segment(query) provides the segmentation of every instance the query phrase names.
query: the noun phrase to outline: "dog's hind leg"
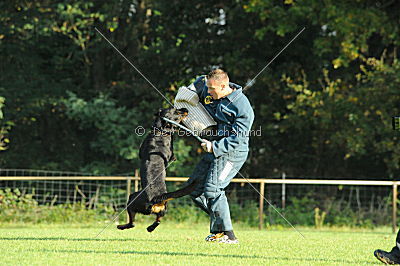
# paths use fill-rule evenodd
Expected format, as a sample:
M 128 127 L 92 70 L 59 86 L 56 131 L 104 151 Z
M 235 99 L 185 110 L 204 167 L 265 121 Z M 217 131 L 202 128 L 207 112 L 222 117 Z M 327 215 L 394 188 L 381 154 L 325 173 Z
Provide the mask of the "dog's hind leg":
M 162 216 L 157 215 L 156 220 L 153 224 L 147 227 L 147 231 L 150 232 L 154 231 L 157 226 L 158 228 L 158 224 L 159 225 L 161 221 L 160 221 Z
M 133 224 L 135 217 L 136 213 L 131 210 L 128 207 L 127 211 L 129 218 L 129 222 L 127 224 L 119 225 L 116 227 L 121 230 L 128 229 L 135 227 L 134 222 Z

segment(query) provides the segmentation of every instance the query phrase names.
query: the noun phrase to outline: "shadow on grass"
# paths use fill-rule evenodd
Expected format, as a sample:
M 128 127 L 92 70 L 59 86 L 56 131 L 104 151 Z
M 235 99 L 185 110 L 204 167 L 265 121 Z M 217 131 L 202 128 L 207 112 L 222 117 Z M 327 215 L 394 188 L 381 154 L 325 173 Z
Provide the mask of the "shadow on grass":
M 92 238 L 77 238 L 57 237 L 0 237 L 0 241 L 4 240 L 15 241 L 136 241 L 157 242 L 167 242 L 173 241 L 175 240 L 170 240 L 150 239 L 138 239 L 130 238 L 132 239 L 112 238 L 108 239 Z
M 29 249 L 25 251 L 43 253 L 41 252 L 56 253 L 75 253 L 98 254 L 105 254 L 140 255 L 153 255 L 176 256 L 188 256 L 209 257 L 216 258 L 214 257 L 225 258 L 252 259 L 274 260 L 281 261 L 294 262 L 292 261 L 301 262 L 316 262 L 329 263 L 358 264 L 377 264 L 370 261 L 364 260 L 355 261 L 353 260 L 331 259 L 319 258 L 306 258 L 284 257 L 269 257 L 265 256 L 253 255 L 219 254 L 198 253 L 178 252 L 171 252 L 163 251 L 165 252 L 147 251 L 110 251 L 88 250 L 55 250 L 43 249 L 37 250 Z
M 387 232 L 374 231 L 370 231 L 366 230 L 364 231 L 356 229 L 352 231 L 349 229 L 345 230 L 335 229 L 324 228 L 320 229 L 312 228 L 297 228 L 298 230 L 304 234 L 306 234 L 305 235 L 307 239 L 306 233 L 336 233 L 353 234 L 357 234 L 376 235 L 386 235 L 397 234 L 392 232 L 387 231 Z M 264 231 L 273 232 L 277 232 L 279 233 L 283 231 L 292 231 L 291 227 L 286 229 L 288 230 L 278 229 L 271 229 L 269 228 Z M 255 229 L 253 230 L 250 231 L 261 232 Z

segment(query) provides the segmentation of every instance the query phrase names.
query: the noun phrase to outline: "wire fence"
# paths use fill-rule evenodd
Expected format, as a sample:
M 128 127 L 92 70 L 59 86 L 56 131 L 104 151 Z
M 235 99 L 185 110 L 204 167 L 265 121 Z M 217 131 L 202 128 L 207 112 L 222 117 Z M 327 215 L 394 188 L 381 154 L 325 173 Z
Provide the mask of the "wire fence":
M 231 206 L 232 218 L 239 220 L 247 220 L 251 217 L 256 217 L 256 222 L 253 218 L 252 224 L 257 223 L 260 229 L 267 225 L 284 224 L 284 222 L 270 205 L 271 204 L 290 221 L 295 224 L 311 224 L 317 225 L 355 223 L 355 219 L 362 223 L 369 223 L 375 225 L 392 225 L 395 232 L 397 224 L 397 189 L 398 183 L 394 181 L 311 180 L 299 179 L 247 179 L 256 189 L 254 189 L 245 179 L 235 178 L 225 191 Z M 105 176 L 75 172 L 42 171 L 18 169 L 0 169 L 0 189 L 10 188 L 14 189 L 18 188 L 21 193 L 32 194 L 35 200 L 40 204 L 56 204 L 84 202 L 88 208 L 95 208 L 99 202 L 106 202 L 116 211 L 124 208 L 129 194 L 140 189 L 140 181 L 139 172 L 129 173 L 111 176 Z M 166 177 L 168 192 L 180 188 L 187 179 L 183 177 Z M 175 206 L 188 206 L 193 204 L 188 196 L 173 201 Z
M 41 170 L 15 169 L 0 169 L 0 189 L 10 188 L 19 190 L 22 195 L 27 194 L 32 195 L 34 200 L 40 204 L 48 204 L 52 205 L 68 203 L 74 204 L 84 202 L 88 208 L 95 208 L 99 202 L 107 202 L 107 205 L 116 210 L 120 208 L 126 204 L 127 195 L 127 178 L 131 177 L 127 174 L 116 175 L 111 177 L 78 172 L 45 171 Z

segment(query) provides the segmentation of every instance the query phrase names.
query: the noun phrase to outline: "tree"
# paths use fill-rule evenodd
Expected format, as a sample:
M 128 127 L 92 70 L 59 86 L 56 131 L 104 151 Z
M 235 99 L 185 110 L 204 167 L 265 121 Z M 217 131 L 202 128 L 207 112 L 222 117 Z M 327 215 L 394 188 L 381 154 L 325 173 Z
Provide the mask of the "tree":
M 5 98 L 0 96 L 0 152 L 3 151 L 5 151 L 7 148 L 7 144 L 9 143 L 9 139 L 7 137 L 8 131 L 9 131 L 11 127 L 11 123 L 7 122 L 3 122 L 3 118 L 4 118 L 2 109 L 4 108 Z
M 302 1 L 197 1 L 126 0 L 110 3 L 102 1 L 27 1 L 13 0 L 0 3 L 0 94 L 8 101 L 4 120 L 13 123 L 9 135 L 12 140 L 8 150 L 2 153 L 2 165 L 17 168 L 36 168 L 81 171 L 100 173 L 130 172 L 138 166 L 137 150 L 142 138 L 133 133 L 137 126 L 150 128 L 154 112 L 169 105 L 140 74 L 135 71 L 95 29 L 99 30 L 137 67 L 168 100 L 172 101 L 178 87 L 192 82 L 196 75 L 204 74 L 216 66 L 226 69 L 233 81 L 244 86 L 258 74 L 257 78 L 246 91 L 256 113 L 254 129 L 262 128 L 262 137 L 251 137 L 251 151 L 249 162 L 241 172 L 247 175 L 264 177 L 278 175 L 282 172 L 295 176 L 348 177 L 370 177 L 395 176 L 399 173 L 397 137 L 389 128 L 390 117 L 397 112 L 399 24 L 399 3 L 372 1 L 359 2 L 306 0 Z M 199 157 L 198 143 L 190 137 L 177 140 L 178 161 L 169 169 L 173 175 L 189 175 L 192 167 Z M 304 25 L 307 29 L 259 75 L 260 71 Z

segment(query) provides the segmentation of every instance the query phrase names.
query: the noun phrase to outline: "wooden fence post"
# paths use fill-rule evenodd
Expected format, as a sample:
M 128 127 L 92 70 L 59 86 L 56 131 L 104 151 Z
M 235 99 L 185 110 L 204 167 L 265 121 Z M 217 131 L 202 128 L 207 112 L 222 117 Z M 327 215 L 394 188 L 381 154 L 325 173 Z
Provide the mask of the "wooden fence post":
M 260 184 L 260 190 L 259 207 L 259 230 L 262 230 L 264 222 L 263 216 L 264 200 L 264 189 L 265 185 L 264 181 L 261 181 Z
M 393 233 L 396 233 L 397 229 L 397 197 L 398 199 L 397 192 L 397 182 L 393 183 L 393 187 L 392 210 L 392 229 Z
M 127 193 L 126 191 L 127 195 L 127 202 L 128 202 L 130 194 L 131 194 L 131 178 L 132 180 L 131 176 L 127 176 Z M 126 217 L 127 222 L 129 222 L 129 217 L 127 214 Z
M 139 173 L 139 169 L 135 169 L 135 175 L 134 186 L 134 190 L 136 193 L 139 189 L 139 180 L 140 178 Z
M 131 193 L 131 182 L 132 178 L 131 176 L 127 176 L 127 193 L 126 191 L 127 195 L 127 200 L 129 200 L 129 197 Z

